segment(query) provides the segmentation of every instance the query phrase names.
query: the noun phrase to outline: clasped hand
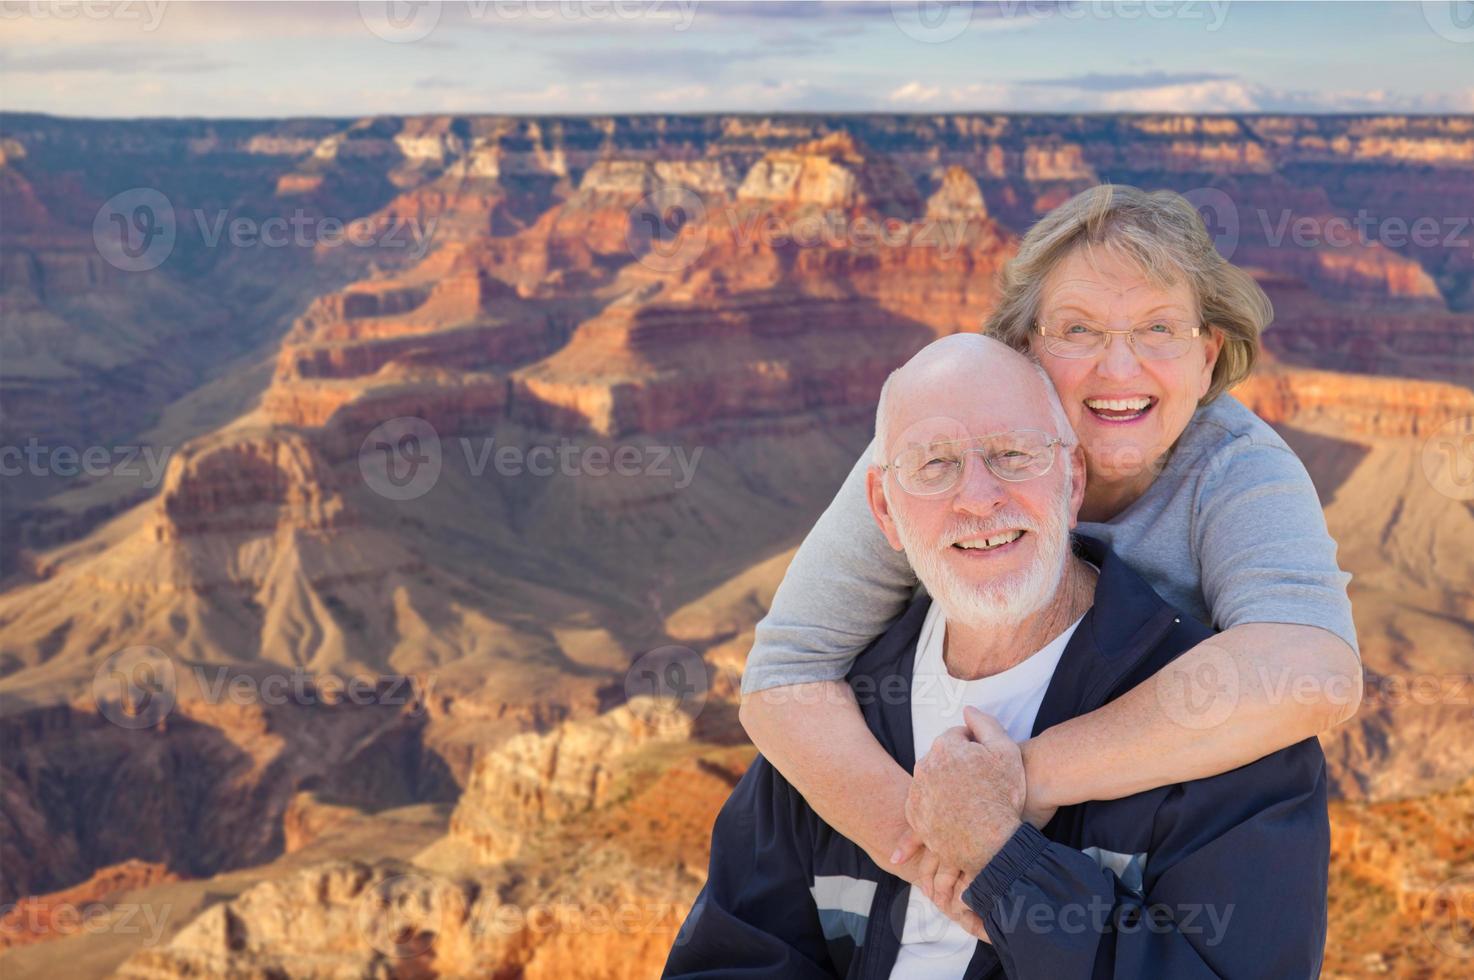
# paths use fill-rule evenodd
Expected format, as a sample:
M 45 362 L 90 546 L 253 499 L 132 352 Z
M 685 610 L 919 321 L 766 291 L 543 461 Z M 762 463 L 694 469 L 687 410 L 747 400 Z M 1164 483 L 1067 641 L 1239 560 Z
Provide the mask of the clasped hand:
M 1026 819 L 1027 787 L 1021 750 L 995 718 L 969 706 L 963 710 L 966 726 L 949 729 L 935 740 L 926 756 L 917 762 L 905 807 L 908 829 L 890 860 L 899 874 L 919 889 L 941 910 L 979 940 L 989 941 L 979 917 L 961 900 L 964 890 Z M 1042 826 L 1051 813 L 1028 814 L 1030 821 Z

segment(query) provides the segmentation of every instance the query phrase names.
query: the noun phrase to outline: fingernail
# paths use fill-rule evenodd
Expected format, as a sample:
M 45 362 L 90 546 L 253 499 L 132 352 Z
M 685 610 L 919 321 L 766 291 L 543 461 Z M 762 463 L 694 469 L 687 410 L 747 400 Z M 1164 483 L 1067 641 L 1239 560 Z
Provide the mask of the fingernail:
M 898 848 L 892 852 L 889 861 L 892 864 L 899 864 L 901 860 L 902 854 L 901 850 Z

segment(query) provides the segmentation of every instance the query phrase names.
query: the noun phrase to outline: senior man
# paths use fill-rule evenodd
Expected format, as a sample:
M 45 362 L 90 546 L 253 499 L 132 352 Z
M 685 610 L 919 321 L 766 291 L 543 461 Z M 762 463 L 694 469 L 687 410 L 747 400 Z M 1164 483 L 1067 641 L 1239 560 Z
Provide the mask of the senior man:
M 858 659 L 848 677 L 872 732 L 914 779 L 906 815 L 930 851 L 965 873 L 955 896 L 937 895 L 948 914 L 825 824 L 772 766 L 759 756 L 726 802 L 714 828 L 709 876 L 675 942 L 664 971 L 667 977 L 1035 978 L 1108 977 L 1309 977 L 1319 972 L 1325 937 L 1329 835 L 1323 755 L 1313 738 L 1217 777 L 1060 809 L 1041 830 L 1024 820 L 1025 782 L 1017 742 L 1127 692 L 1212 632 L 1171 608 L 1103 543 L 1071 533 L 1083 493 L 1083 459 L 1047 377 L 1020 353 L 978 335 L 957 335 L 931 344 L 886 381 L 877 415 L 876 462 L 869 472 L 870 507 L 892 546 L 905 551 L 926 590 Z M 981 941 L 957 924 L 970 920 Z M 1184 724 L 1211 723 L 1211 712 Z

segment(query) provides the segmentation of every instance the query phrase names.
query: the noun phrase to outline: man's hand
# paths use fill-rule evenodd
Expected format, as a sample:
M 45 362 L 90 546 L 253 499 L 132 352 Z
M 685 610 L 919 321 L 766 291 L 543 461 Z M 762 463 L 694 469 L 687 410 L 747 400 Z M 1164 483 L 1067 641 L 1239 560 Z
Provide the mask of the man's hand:
M 980 942 L 991 943 L 982 921 L 963 899 L 963 891 L 971 882 L 971 878 L 964 878 L 960 869 L 943 867 L 942 861 L 912 830 L 908 830 L 890 857 L 890 863 L 894 872 L 928 899 L 947 917 L 962 927 L 967 934 Z
M 908 828 L 890 859 L 893 872 L 916 888 L 946 915 L 979 941 L 991 943 L 982 921 L 960 898 L 969 882 L 958 868 L 943 866 L 936 854 L 926 847 L 914 830 Z
M 1026 781 L 1019 747 L 995 719 L 970 706 L 963 711 L 967 727 L 951 728 L 936 739 L 927 755 L 917 763 L 906 805 L 906 817 L 930 851 L 936 854 L 942 865 L 961 869 L 969 882 L 994 856 L 1021 825 L 1026 799 Z

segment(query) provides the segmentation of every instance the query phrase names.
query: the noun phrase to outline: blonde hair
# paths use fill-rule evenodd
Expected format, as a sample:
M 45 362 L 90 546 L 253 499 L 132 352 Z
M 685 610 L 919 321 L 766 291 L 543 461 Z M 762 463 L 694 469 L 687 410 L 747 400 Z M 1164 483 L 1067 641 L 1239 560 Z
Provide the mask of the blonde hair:
M 1148 279 L 1159 285 L 1173 285 L 1184 275 L 1195 296 L 1203 325 L 1218 332 L 1223 338 L 1208 390 L 1199 402 L 1205 405 L 1249 375 L 1260 350 L 1260 334 L 1273 318 L 1273 308 L 1266 294 L 1248 273 L 1228 262 L 1217 250 L 1196 208 L 1185 197 L 1168 190 L 1147 192 L 1133 186 L 1105 184 L 1088 189 L 1046 214 L 1025 234 L 1017 254 L 1000 273 L 1000 300 L 985 325 L 983 332 L 1024 353 L 1031 353 L 1031 338 L 1040 306 L 1043 282 L 1053 268 L 1078 247 L 1088 251 L 1098 246 L 1134 262 Z

